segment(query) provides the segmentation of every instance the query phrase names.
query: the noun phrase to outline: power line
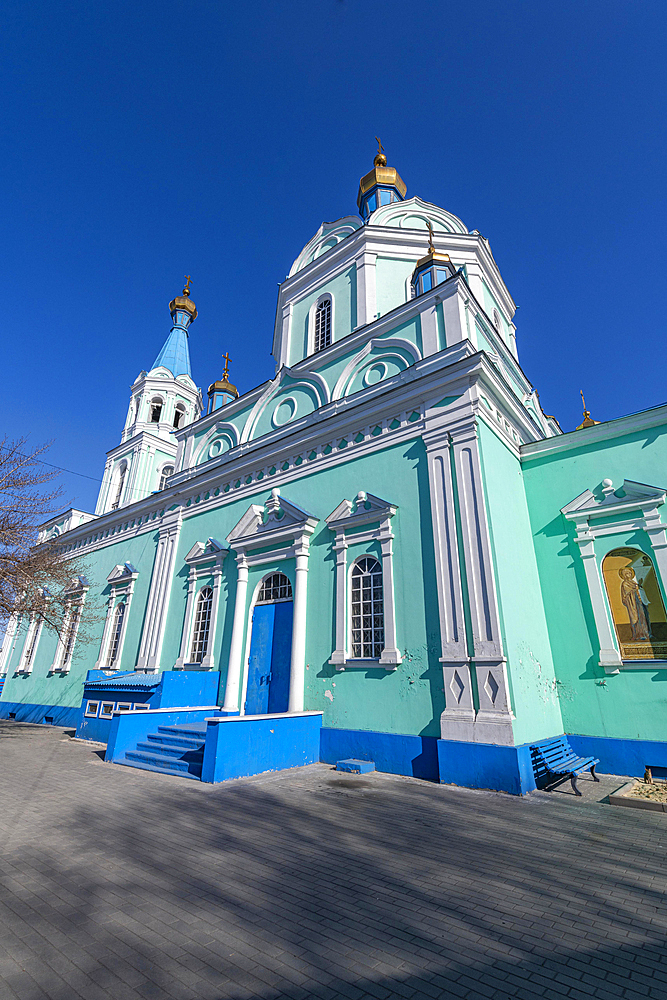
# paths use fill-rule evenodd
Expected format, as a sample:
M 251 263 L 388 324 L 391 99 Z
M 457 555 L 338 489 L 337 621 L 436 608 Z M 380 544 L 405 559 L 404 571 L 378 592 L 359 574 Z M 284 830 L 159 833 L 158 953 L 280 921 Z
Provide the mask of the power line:
M 18 457 L 36 462 L 65 473 L 81 477 L 102 484 L 106 484 L 111 482 L 111 480 L 101 479 L 61 467 L 55 464 L 47 462 L 34 456 L 30 456 L 19 452 L 14 452 Z M 124 493 L 128 490 L 132 492 L 145 492 L 135 487 L 126 487 Z M 9 453 L 10 449 L 6 446 L 0 446 Z

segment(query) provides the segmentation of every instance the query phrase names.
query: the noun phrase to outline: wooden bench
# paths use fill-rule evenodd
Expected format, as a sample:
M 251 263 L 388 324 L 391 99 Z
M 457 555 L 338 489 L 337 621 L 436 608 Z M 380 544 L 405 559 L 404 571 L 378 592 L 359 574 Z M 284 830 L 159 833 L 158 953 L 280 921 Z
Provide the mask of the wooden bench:
M 573 789 L 577 796 L 582 796 L 577 786 L 577 777 L 579 773 L 589 769 L 594 781 L 598 782 L 599 778 L 595 775 L 595 766 L 599 763 L 599 759 L 578 757 L 574 752 L 564 735 L 535 745 L 530 747 L 536 781 L 543 777 L 548 780 L 547 790 L 551 790 L 569 778 Z

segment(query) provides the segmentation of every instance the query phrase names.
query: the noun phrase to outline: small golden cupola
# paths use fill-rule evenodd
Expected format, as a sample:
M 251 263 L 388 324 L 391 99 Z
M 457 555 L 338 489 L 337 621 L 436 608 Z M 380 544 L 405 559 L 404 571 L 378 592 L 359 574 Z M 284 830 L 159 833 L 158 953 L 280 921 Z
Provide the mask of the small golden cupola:
M 181 296 L 176 297 L 170 302 L 169 307 L 174 322 L 187 328 L 191 322 L 195 320 L 198 314 L 194 302 L 189 298 L 191 281 L 191 277 L 186 274 L 185 283 Z M 179 311 L 182 315 L 178 316 Z
M 583 390 L 580 390 L 580 394 L 582 399 L 583 411 L 583 416 L 584 418 L 582 423 L 576 427 L 577 430 L 584 429 L 598 424 L 601 422 L 592 419 L 590 412 L 586 408 Z
M 208 413 L 215 411 L 240 396 L 237 388 L 229 382 L 228 378 L 229 372 L 229 365 L 232 361 L 227 351 L 223 357 L 225 364 L 222 379 L 216 381 L 209 386 L 208 391 L 209 404 L 208 407 Z
M 374 168 L 360 180 L 357 202 L 360 214 L 365 221 L 370 215 L 375 209 L 393 202 L 404 200 L 407 187 L 395 168 L 387 166 L 387 159 L 380 140 L 377 136 L 378 151 L 374 159 Z
M 436 251 L 433 242 L 433 231 L 432 224 L 428 220 L 427 225 L 429 233 L 429 240 L 428 253 L 424 257 L 417 261 L 412 277 L 412 281 L 415 297 L 429 291 L 437 285 L 445 281 L 456 273 L 455 269 L 448 254 Z

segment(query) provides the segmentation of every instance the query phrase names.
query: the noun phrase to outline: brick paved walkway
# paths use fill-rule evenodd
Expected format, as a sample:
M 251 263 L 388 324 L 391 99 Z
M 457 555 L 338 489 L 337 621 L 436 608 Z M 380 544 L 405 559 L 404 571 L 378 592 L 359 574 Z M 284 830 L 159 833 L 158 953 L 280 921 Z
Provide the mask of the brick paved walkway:
M 342 776 L 323 765 L 215 786 L 103 764 L 93 748 L 72 741 L 59 729 L 0 722 L 1 837 L 0 898 L 0 998 L 71 1000 L 191 1000 L 306 998 L 361 1000 L 388 998 L 543 998 L 667 999 L 666 816 L 584 802 L 570 809 L 571 797 L 538 795 L 525 800 L 497 794 L 468 792 L 385 775 Z

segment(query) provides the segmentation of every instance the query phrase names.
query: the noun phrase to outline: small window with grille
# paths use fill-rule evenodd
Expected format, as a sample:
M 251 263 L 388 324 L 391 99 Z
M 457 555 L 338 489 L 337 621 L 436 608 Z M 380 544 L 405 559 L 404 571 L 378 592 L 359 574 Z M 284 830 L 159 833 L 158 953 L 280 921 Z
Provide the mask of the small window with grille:
M 293 598 L 292 588 L 289 579 L 282 573 L 267 576 L 262 583 L 256 603 L 258 604 L 267 603 L 275 603 L 281 601 L 291 601 Z
M 106 669 L 111 669 L 115 664 L 118 655 L 126 608 L 124 601 L 117 605 L 114 615 L 110 645 L 106 663 Z
M 213 589 L 207 586 L 202 588 L 199 594 L 197 602 L 190 658 L 190 663 L 201 663 L 206 655 L 208 643 L 213 596 Z
M 382 569 L 377 559 L 367 556 L 357 560 L 352 569 L 351 620 L 351 658 L 378 659 L 384 647 L 384 621 Z
M 331 324 L 332 302 L 331 297 L 327 295 L 317 306 L 315 313 L 315 324 L 314 351 L 318 352 L 331 345 Z

